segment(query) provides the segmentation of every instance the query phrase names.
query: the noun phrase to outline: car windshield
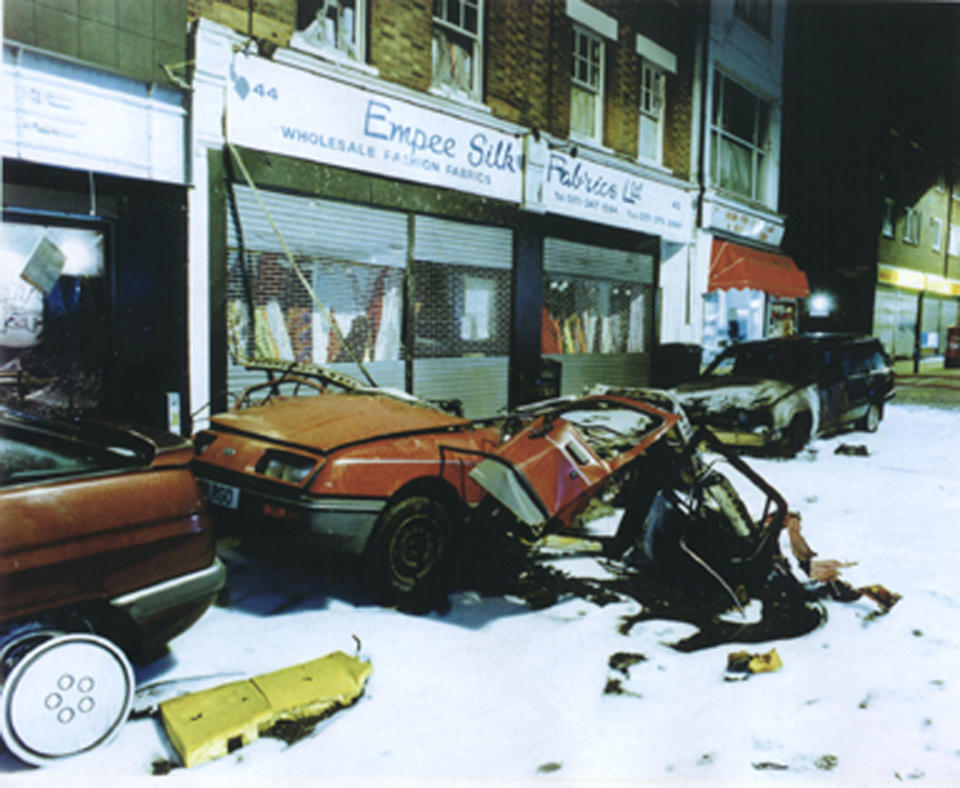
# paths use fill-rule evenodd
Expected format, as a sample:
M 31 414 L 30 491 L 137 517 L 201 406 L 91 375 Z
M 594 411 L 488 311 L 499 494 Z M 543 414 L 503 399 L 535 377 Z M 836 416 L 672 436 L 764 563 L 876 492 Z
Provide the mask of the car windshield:
M 793 344 L 764 343 L 733 346 L 725 350 L 705 371 L 704 377 L 725 377 L 729 376 L 748 377 L 758 377 L 795 382 L 803 381 L 811 376 L 809 357 L 802 346 Z

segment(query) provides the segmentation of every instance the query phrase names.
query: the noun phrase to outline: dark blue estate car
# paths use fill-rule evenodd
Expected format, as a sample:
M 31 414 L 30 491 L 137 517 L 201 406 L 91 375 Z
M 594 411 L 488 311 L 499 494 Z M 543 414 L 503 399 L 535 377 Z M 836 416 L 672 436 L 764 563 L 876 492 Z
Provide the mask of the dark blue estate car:
M 773 339 L 744 342 L 725 348 L 696 380 L 680 385 L 673 390 L 693 424 L 707 424 L 724 443 L 794 454 L 815 436 L 853 427 L 875 432 L 883 415 L 884 405 L 893 395 L 893 374 L 890 361 L 878 340 L 870 336 L 842 334 L 809 334 Z

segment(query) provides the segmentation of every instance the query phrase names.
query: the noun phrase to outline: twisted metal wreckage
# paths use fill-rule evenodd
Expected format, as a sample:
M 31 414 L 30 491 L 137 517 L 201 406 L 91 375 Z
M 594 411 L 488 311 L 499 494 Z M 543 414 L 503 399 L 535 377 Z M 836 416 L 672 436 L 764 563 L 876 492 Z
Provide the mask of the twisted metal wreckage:
M 408 603 L 432 605 L 426 595 L 446 592 L 452 583 L 509 587 L 540 603 L 570 591 L 601 600 L 625 594 L 639 600 L 644 610 L 635 618 L 679 617 L 700 625 L 701 632 L 678 646 L 686 649 L 726 640 L 758 640 L 810 631 L 826 617 L 819 598 L 850 600 L 868 596 L 885 612 L 900 598 L 878 585 L 855 589 L 839 578 L 843 563 L 818 560 L 800 532 L 800 520 L 777 491 L 704 426 L 694 431 L 675 397 L 659 390 L 597 386 L 580 397 L 564 397 L 526 405 L 490 418 L 465 420 L 456 411 L 456 401 L 426 403 L 408 394 L 378 387 L 356 352 L 340 337 L 367 384 L 326 367 L 300 362 L 236 359 L 251 369 L 266 372 L 267 381 L 246 388 L 230 413 L 212 416 L 210 428 L 199 434 L 195 469 L 208 490 L 225 496 L 233 512 L 218 506 L 221 514 L 300 519 L 309 529 L 366 558 L 376 585 Z M 536 558 L 547 534 L 576 528 L 585 508 L 602 499 L 624 509 L 620 525 L 613 537 L 590 535 L 581 544 L 588 550 L 601 549 L 616 579 L 606 582 L 571 579 Z M 228 143 L 229 153 L 278 237 L 289 265 L 335 332 L 337 324 L 307 280 L 257 190 L 237 148 Z M 726 610 L 743 610 L 750 598 L 764 602 L 761 622 L 729 624 L 718 617 Z M 271 467 L 299 479 L 295 490 L 271 475 Z M 352 504 L 344 511 L 342 497 L 364 498 L 370 511 Z M 786 531 L 796 569 L 781 550 L 781 534 Z M 288 469 L 281 453 L 292 449 L 303 455 Z M 415 437 L 418 449 L 400 446 L 408 437 Z M 282 396 L 292 384 L 293 397 Z
M 267 372 L 268 379 L 245 390 L 231 412 L 212 417 L 210 427 L 198 434 L 194 468 L 222 522 L 263 537 L 298 526 L 343 552 L 363 557 L 372 583 L 392 601 L 415 607 L 442 605 L 451 586 L 467 586 L 522 595 L 532 604 L 547 604 L 562 594 L 577 593 L 600 603 L 633 596 L 643 608 L 633 621 L 655 617 L 680 618 L 699 625 L 702 633 L 676 646 L 690 648 L 732 640 L 748 641 L 803 634 L 823 621 L 822 597 L 846 600 L 868 595 L 886 612 L 898 599 L 880 586 L 854 589 L 839 578 L 843 563 L 819 560 L 801 535 L 799 515 L 791 512 L 780 493 L 705 428 L 694 431 L 675 398 L 659 390 L 597 386 L 583 394 L 537 402 L 489 418 L 467 419 L 405 393 L 362 385 L 344 374 L 308 364 L 259 361 L 248 366 Z M 584 537 L 572 543 L 591 553 L 601 552 L 614 578 L 606 582 L 570 577 L 549 565 L 550 538 L 561 532 Z M 581 527 L 598 501 L 624 511 L 615 535 L 598 536 Z M 760 622 L 731 624 L 720 616 L 732 610 L 743 611 L 752 598 L 764 604 Z M 780 549 L 786 531 L 793 562 Z

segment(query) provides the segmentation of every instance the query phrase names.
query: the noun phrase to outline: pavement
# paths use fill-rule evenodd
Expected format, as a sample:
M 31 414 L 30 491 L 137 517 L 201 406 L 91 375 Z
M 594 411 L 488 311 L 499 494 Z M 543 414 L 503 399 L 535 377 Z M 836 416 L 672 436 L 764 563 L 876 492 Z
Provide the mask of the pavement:
M 893 365 L 895 376 L 896 393 L 893 402 L 903 404 L 914 404 L 942 408 L 960 410 L 960 367 L 947 367 L 943 356 L 934 356 L 921 359 L 916 368 L 913 360 L 896 360 Z

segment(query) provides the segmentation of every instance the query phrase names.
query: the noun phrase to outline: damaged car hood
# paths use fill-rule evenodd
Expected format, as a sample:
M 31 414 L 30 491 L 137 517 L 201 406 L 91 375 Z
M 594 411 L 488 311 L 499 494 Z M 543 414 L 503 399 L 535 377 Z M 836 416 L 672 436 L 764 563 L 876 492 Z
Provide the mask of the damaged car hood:
M 366 394 L 338 393 L 311 397 L 274 398 L 268 405 L 251 407 L 214 416 L 211 421 L 219 427 L 282 442 L 289 441 L 293 435 L 299 443 L 327 452 L 342 445 L 380 439 L 395 433 L 456 428 L 469 424 L 466 420 L 434 409 L 394 399 Z
M 694 419 L 706 413 L 728 410 L 733 408 L 772 407 L 790 395 L 804 388 L 804 386 L 772 379 L 751 377 L 733 377 L 727 380 L 707 379 L 686 383 L 672 390 L 690 417 Z

